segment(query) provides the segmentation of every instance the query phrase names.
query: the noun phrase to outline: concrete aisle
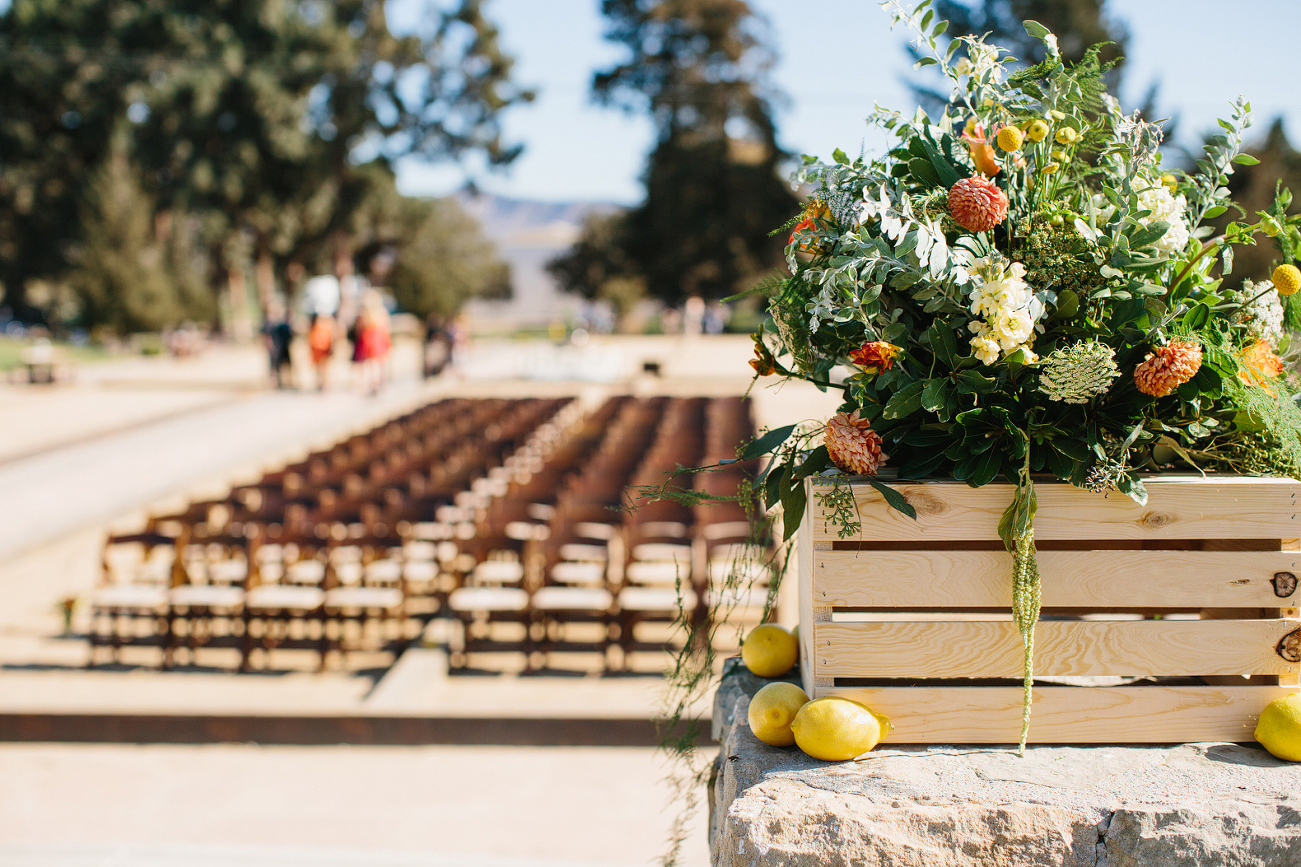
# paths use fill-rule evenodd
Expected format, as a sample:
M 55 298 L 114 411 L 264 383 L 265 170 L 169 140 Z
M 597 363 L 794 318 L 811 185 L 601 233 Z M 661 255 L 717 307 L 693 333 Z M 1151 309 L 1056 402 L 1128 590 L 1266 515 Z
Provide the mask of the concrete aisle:
M 91 525 L 122 516 L 156 500 L 201 487 L 210 480 L 217 488 L 242 473 L 249 474 L 289 453 L 332 442 L 353 431 L 370 427 L 433 395 L 438 388 L 410 381 L 394 384 L 376 398 L 349 392 L 262 392 L 106 436 L 94 438 L 0 466 L 0 513 L 0 557 L 8 557 Z
M 663 756 L 648 748 L 562 747 L 353 747 L 0 745 L 0 862 L 9 867 L 319 867 L 629 867 L 654 863 L 664 854 L 677 805 L 671 804 Z M 681 867 L 704 867 L 709 863 L 703 807 L 690 822 Z

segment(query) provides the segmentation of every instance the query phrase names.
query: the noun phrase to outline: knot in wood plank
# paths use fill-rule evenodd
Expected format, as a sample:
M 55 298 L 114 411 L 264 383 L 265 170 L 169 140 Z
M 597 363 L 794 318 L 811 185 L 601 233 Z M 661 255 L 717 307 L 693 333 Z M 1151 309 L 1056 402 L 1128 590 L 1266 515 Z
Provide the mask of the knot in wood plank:
M 1274 590 L 1275 595 L 1281 598 L 1285 598 L 1292 595 L 1296 590 L 1298 581 L 1297 576 L 1293 573 L 1284 571 L 1275 573 L 1271 580 Z
M 1276 651 L 1280 657 L 1290 662 L 1301 662 L 1301 627 L 1289 633 L 1282 638 L 1276 647 Z
M 1139 521 L 1140 525 L 1147 529 L 1160 529 L 1172 523 L 1176 520 L 1175 516 L 1167 513 L 1156 511 L 1148 511 L 1143 514 Z
M 905 501 L 914 508 L 919 516 L 942 516 L 949 512 L 950 508 L 948 504 L 942 500 L 929 495 L 923 491 L 916 489 L 911 489 L 904 493 Z

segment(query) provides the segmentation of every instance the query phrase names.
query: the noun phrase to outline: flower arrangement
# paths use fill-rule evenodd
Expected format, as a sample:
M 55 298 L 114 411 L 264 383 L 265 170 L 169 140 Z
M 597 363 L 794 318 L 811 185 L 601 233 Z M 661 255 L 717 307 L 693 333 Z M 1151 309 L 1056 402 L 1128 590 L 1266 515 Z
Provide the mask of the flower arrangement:
M 1139 473 L 1176 469 L 1301 476 L 1301 416 L 1280 357 L 1301 320 L 1301 272 L 1291 263 L 1301 246 L 1300 217 L 1286 215 L 1292 195 L 1280 187 L 1269 210 L 1247 216 L 1228 197 L 1227 182 L 1236 165 L 1256 162 L 1240 151 L 1251 105 L 1239 98 L 1192 173 L 1163 168 L 1160 126 L 1124 113 L 1106 88 L 1096 49 L 1075 66 L 1064 65 L 1053 34 L 1031 20 L 1025 29 L 1047 46 L 1046 61 L 1017 70 L 1002 50 L 975 36 L 939 41 L 947 23 L 935 20 L 928 0 L 909 10 L 892 0 L 885 9 L 916 32 L 920 66 L 936 66 L 952 87 L 951 101 L 937 117 L 878 110 L 870 120 L 891 133 L 895 144 L 882 158 L 850 158 L 838 150 L 829 164 L 807 156 L 794 179 L 811 190 L 808 206 L 787 226 L 789 276 L 766 283 L 771 321 L 756 337 L 755 374 L 798 378 L 843 392 L 842 409 L 820 430 L 782 428 L 760 441 L 775 456 L 760 480 L 768 505 L 784 504 L 788 539 L 803 512 L 805 477 L 863 475 L 898 509 L 911 511 L 901 495 L 875 477 L 879 466 L 893 467 L 901 479 L 946 475 L 977 488 L 1003 476 L 1019 485 L 999 530 L 1014 559 L 1013 608 L 1025 648 L 1025 748 L 1039 576 L 1033 543 L 1034 474 L 1048 474 L 1081 487 L 1147 499 Z M 1281 255 L 1271 280 L 1231 287 L 1234 246 L 1272 241 Z M 1239 216 L 1217 234 L 1208 221 L 1232 210 Z M 840 497 L 833 512 L 852 521 Z

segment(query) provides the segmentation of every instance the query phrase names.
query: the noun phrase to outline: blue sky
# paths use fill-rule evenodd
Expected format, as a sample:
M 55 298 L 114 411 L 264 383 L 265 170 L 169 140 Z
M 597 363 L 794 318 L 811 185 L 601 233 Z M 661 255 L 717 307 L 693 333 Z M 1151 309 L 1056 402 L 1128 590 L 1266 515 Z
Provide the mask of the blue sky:
M 506 197 L 552 201 L 589 200 L 634 203 L 641 198 L 640 174 L 652 139 L 647 121 L 591 105 L 587 92 L 592 72 L 618 58 L 618 48 L 603 41 L 598 0 L 490 0 L 485 8 L 500 27 L 504 47 L 516 57 L 518 79 L 540 90 L 536 103 L 513 111 L 506 123 L 508 135 L 527 147 L 520 159 L 504 174 L 479 174 L 483 188 Z M 1298 86 L 1298 34 L 1301 30 L 1301 0 L 1110 0 L 1108 12 L 1128 25 L 1131 35 L 1123 101 L 1128 108 L 1140 103 L 1150 84 L 1159 83 L 1162 115 L 1178 114 L 1182 142 L 1210 129 L 1240 92 L 1251 99 L 1260 136 L 1274 116 L 1283 115 L 1294 145 L 1301 141 L 1301 90 Z M 778 59 L 771 77 L 787 97 L 777 116 L 780 141 L 789 151 L 827 156 L 835 146 L 854 153 L 864 141 L 873 149 L 881 146 L 862 121 L 876 103 L 906 110 L 913 105 L 902 79 L 910 73 L 902 31 L 890 32 L 888 18 L 873 0 L 750 0 L 751 6 L 767 18 Z M 442 195 L 459 187 L 461 176 L 456 169 L 408 163 L 399 168 L 399 185 L 408 194 Z M 390 20 L 397 27 L 419 9 L 424 0 L 389 0 Z

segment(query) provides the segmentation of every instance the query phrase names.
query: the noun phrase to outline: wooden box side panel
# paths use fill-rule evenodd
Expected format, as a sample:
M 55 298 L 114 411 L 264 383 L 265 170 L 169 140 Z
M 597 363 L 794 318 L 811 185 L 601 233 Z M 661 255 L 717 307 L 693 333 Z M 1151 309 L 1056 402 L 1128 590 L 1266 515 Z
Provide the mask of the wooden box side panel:
M 1267 608 L 1293 605 L 1301 594 L 1297 580 L 1301 573 L 1301 551 L 1176 551 L 1138 550 L 1052 551 L 1038 551 L 1043 607 L 1102 609 L 1130 608 Z M 823 551 L 814 552 L 813 604 L 835 608 L 1008 608 L 1011 598 L 1012 556 L 1003 550 L 868 551 Z
M 1258 716 L 1268 703 L 1295 690 L 1287 687 L 1269 686 L 1218 687 L 1214 686 L 1165 687 L 1159 686 L 1091 688 L 1057 686 L 1035 688 L 1029 737 L 1031 743 L 1174 743 L 1211 741 L 1250 742 Z M 1020 734 L 1023 691 L 1014 687 L 926 687 L 836 688 L 820 693 L 848 696 L 889 717 L 895 726 L 885 743 L 936 743 L 959 744 L 1016 743 Z
M 1037 540 L 1108 539 L 1238 539 L 1293 538 L 1298 536 L 1297 504 L 1301 483 L 1288 479 L 1217 475 L 1206 479 L 1159 476 L 1147 480 L 1148 504 L 1140 505 L 1120 494 L 1100 495 L 1057 481 L 1037 483 L 1038 508 L 1034 523 Z M 906 484 L 892 483 L 918 513 L 916 521 L 890 507 L 871 485 L 854 483 L 853 487 L 862 526 L 860 541 L 998 540 L 997 523 L 1012 498 L 1013 484 L 990 484 L 977 489 L 948 480 Z M 839 535 L 815 497 L 810 496 L 813 541 L 836 541 Z

